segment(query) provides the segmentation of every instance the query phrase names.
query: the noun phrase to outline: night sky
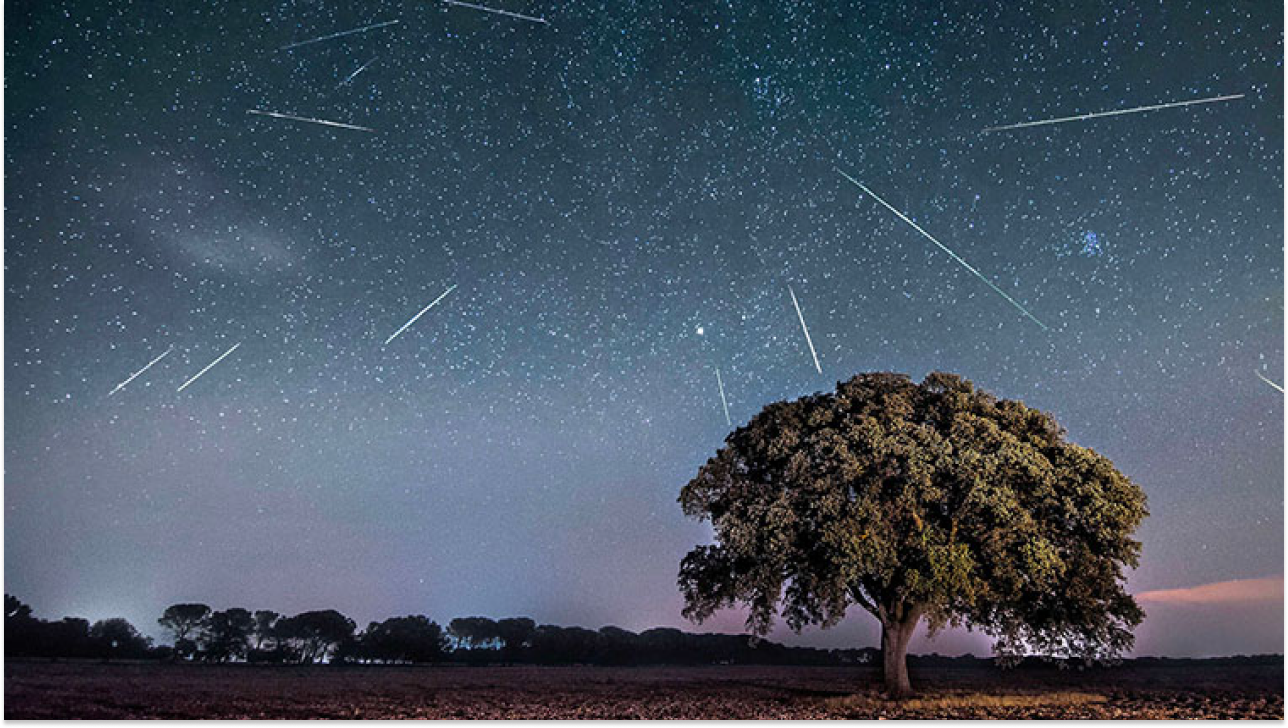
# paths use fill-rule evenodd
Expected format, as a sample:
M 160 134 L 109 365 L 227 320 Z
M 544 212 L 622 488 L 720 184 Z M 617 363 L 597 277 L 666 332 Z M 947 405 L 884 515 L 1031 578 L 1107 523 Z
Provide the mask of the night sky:
M 152 635 L 163 607 L 182 600 L 292 612 L 336 607 L 361 623 L 396 614 L 526 616 L 557 624 L 686 627 L 675 582 L 680 557 L 711 534 L 681 515 L 677 493 L 728 434 L 715 372 L 718 367 L 735 425 L 771 402 L 828 389 L 862 371 L 957 372 L 993 392 L 1054 413 L 1074 441 L 1105 453 L 1149 494 L 1143 561 L 1129 584 L 1151 616 L 1139 633 L 1142 654 L 1219 654 L 1282 651 L 1284 396 L 1255 375 L 1283 384 L 1283 14 L 1279 2 L 1070 4 L 1055 12 L 1021 3 L 670 3 L 489 0 L 488 5 L 546 19 L 545 24 L 427 1 L 326 2 L 7 2 L 5 33 L 5 587 L 45 617 L 123 615 Z M 910 217 L 1050 327 L 1044 331 L 911 227 L 837 174 L 838 167 Z M 985 127 L 1230 94 L 1235 100 L 987 134 Z M 877 624 L 857 609 L 841 628 L 772 637 L 805 644 L 873 646 Z M 947 635 L 924 649 L 986 651 L 979 637 Z M 247 114 L 252 108 L 367 127 L 370 132 Z M 797 296 L 823 371 L 817 373 L 787 288 Z M 388 336 L 453 284 L 457 288 L 386 346 Z M 282 51 L 295 42 L 395 20 L 394 24 Z M 729 612 L 702 628 L 738 631 L 742 616 Z M 177 388 L 236 343 L 241 346 L 180 393 Z M 173 346 L 174 351 L 113 395 L 116 385 Z

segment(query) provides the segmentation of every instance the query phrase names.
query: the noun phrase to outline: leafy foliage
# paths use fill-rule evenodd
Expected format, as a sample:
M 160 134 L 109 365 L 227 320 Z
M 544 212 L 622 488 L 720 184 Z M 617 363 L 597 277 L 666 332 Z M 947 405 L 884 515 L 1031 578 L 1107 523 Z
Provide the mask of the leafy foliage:
M 254 626 L 253 630 L 254 650 L 263 650 L 266 644 L 273 640 L 274 628 L 281 615 L 273 610 L 255 610 L 253 614 Z
M 173 634 L 177 655 L 190 656 L 195 652 L 197 642 L 204 639 L 211 612 L 210 606 L 199 603 L 173 604 L 165 610 L 157 622 Z
M 335 610 L 318 610 L 278 619 L 275 626 L 275 636 L 279 643 L 295 661 L 308 663 L 325 661 L 336 647 L 352 639 L 356 626 L 352 620 Z
M 475 649 L 492 647 L 498 645 L 501 639 L 497 622 L 489 618 L 476 616 L 451 619 L 449 623 L 447 632 L 458 648 Z
M 15 597 L 6 594 L 4 654 L 8 657 L 75 658 L 121 659 L 162 658 L 169 652 L 166 648 L 153 648 L 150 639 L 142 635 L 124 618 L 109 618 L 91 624 L 83 618 L 66 617 L 59 621 L 48 621 L 36 618 L 31 608 Z
M 422 615 L 389 618 L 382 622 L 372 622 L 361 636 L 355 652 L 356 658 L 386 662 L 411 662 L 415 663 L 439 661 L 445 657 L 448 639 L 439 624 Z
M 888 626 L 926 618 L 933 630 L 949 624 L 975 627 L 994 637 L 996 651 L 1006 657 L 1028 652 L 1093 659 L 1113 657 L 1129 648 L 1143 613 L 1123 587 L 1125 568 L 1137 566 L 1141 545 L 1131 536 L 1146 514 L 1144 493 L 1105 457 L 1068 441 L 1053 417 L 1016 401 L 999 400 L 954 374 L 932 373 L 919 386 L 904 375 L 872 372 L 839 384 L 836 392 L 772 404 L 734 433 L 683 489 L 679 500 L 686 514 L 713 523 L 716 544 L 697 547 L 683 559 L 679 578 L 687 617 L 700 620 L 737 603 L 749 607 L 748 628 L 765 634 L 778 610 L 794 630 L 809 624 L 835 625 L 855 603 Z
M 140 634 L 134 626 L 124 618 L 110 618 L 96 622 L 89 627 L 87 634 L 99 657 L 106 659 L 118 658 L 133 659 L 147 657 L 152 647 L 150 639 Z
M 214 612 L 209 617 L 206 643 L 205 658 L 212 661 L 222 661 L 242 659 L 246 657 L 255 628 L 255 619 L 251 612 L 243 608 L 231 608 L 226 610 Z

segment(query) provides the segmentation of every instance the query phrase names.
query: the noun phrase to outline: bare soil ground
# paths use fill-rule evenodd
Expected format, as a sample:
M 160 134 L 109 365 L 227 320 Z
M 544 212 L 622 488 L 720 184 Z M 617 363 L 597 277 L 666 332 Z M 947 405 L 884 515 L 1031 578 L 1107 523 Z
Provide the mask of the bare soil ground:
M 772 667 L 768 666 L 632 667 L 293 666 L 5 662 L 4 718 L 159 718 L 163 719 L 234 718 L 628 719 L 907 718 L 1243 718 L 1284 719 L 1283 662 L 1259 664 L 1184 663 L 1134 664 L 1085 671 L 1027 668 L 1005 671 L 989 666 L 912 667 L 912 679 L 922 694 L 914 701 L 892 704 L 879 696 L 879 670 L 872 667 Z

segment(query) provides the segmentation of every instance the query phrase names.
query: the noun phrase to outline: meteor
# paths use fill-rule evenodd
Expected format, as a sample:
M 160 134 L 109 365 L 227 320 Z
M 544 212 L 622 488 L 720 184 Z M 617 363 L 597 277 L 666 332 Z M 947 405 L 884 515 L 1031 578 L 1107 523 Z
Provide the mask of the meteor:
M 1000 131 L 1086 120 L 1096 118 L 1146 112 L 1179 107 L 1228 101 L 1243 98 L 1245 94 L 1235 94 L 1207 98 L 1137 107 L 1126 109 L 1098 112 L 1079 115 L 986 128 L 981 133 Z
M 988 285 L 993 290 L 1019 310 L 1028 318 L 1038 325 L 1045 331 L 1050 329 L 1026 309 L 959 256 L 894 207 L 890 205 L 861 183 L 839 169 L 836 171 L 915 229 L 973 274 Z
M 789 293 L 799 319 L 813 359 L 814 364 L 818 373 L 821 374 L 821 367 L 810 335 L 797 300 L 789 284 Z
M 370 128 L 331 121 L 298 116 L 294 115 L 256 109 L 249 109 L 247 113 L 302 122 L 374 133 L 376 130 Z
M 191 384 L 229 355 L 241 345 L 241 342 L 238 342 L 195 375 L 183 383 L 176 391 L 181 392 Z
M 547 21 L 543 18 L 529 16 L 461 1 L 462 0 L 441 0 L 445 3 L 474 9 L 487 12 L 520 19 L 536 23 L 547 24 Z
M 724 413 L 728 426 L 732 427 L 732 423 L 720 373 L 718 366 L 715 371 Z
M 1264 376 L 1258 371 L 1254 370 L 1254 373 L 1264 382 L 1282 393 L 1286 393 L 1284 387 L 1281 386 L 1275 383 Z
M 338 88 L 347 84 L 374 62 L 377 59 L 373 57 L 371 60 L 363 64 L 350 74 L 336 86 Z
M 122 389 L 137 377 L 146 371 L 173 351 L 173 345 L 164 352 L 150 361 L 143 367 L 129 376 L 127 379 L 120 383 L 107 395 L 110 396 Z
M 346 36 L 396 24 L 401 20 L 393 20 L 380 23 L 373 24 L 337 33 L 294 43 L 281 47 L 280 50 L 288 50 L 302 46 Z
M 420 311 L 384 341 L 386 346 L 420 318 L 424 314 L 437 304 L 458 286 L 453 284 L 435 299 Z

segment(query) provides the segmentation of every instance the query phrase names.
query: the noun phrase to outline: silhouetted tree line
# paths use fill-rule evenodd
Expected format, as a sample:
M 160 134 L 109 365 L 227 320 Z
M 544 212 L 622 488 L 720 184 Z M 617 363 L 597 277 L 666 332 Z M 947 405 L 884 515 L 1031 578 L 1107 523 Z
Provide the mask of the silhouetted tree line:
M 598 630 L 538 624 L 529 618 L 494 619 L 475 617 L 453 619 L 445 630 L 425 616 L 413 615 L 372 622 L 360 632 L 353 621 L 335 610 L 310 611 L 288 617 L 269 610 L 251 611 L 239 608 L 216 611 L 203 604 L 176 604 L 167 608 L 158 622 L 169 633 L 175 645 L 156 645 L 121 617 L 93 622 L 72 616 L 51 622 L 34 617 L 31 608 L 13 596 L 5 595 L 5 658 L 182 660 L 187 661 L 272 663 L 404 664 L 446 662 L 476 664 L 708 665 L 713 664 L 834 665 L 879 662 L 879 649 L 824 649 L 791 647 L 745 635 L 695 634 L 671 628 L 656 628 L 637 633 L 611 626 Z M 987 657 L 930 655 L 910 656 L 910 664 L 974 666 L 993 663 Z M 1221 664 L 1282 664 L 1283 655 L 1255 655 L 1201 660 Z M 1031 669 L 1058 669 L 1062 662 L 1028 657 L 1022 664 Z M 1142 657 L 1132 661 L 1140 664 L 1196 662 L 1188 659 Z
M 11 595 L 5 595 L 5 656 L 60 658 L 127 659 L 165 658 L 170 648 L 155 648 L 150 639 L 140 634 L 127 620 L 120 618 L 105 619 L 92 623 L 82 618 L 66 617 L 59 621 L 47 621 L 34 617 L 30 607 Z
M 174 641 L 174 658 L 218 662 L 240 661 L 255 662 L 303 663 L 325 662 L 341 654 L 381 661 L 393 661 L 392 653 L 381 640 L 382 624 L 396 630 L 402 619 L 419 618 L 395 618 L 382 623 L 372 623 L 368 630 L 373 639 L 363 642 L 367 634 L 355 635 L 356 623 L 336 610 L 309 611 L 292 616 L 285 616 L 270 610 L 252 611 L 240 608 L 216 611 L 201 603 L 186 603 L 169 606 L 157 622 L 170 633 Z M 425 627 L 441 632 L 437 625 L 424 620 Z M 401 638 L 414 639 L 405 630 L 396 632 Z
M 872 661 L 876 649 L 821 649 L 785 646 L 767 640 L 729 634 L 694 634 L 666 627 L 636 633 L 611 625 L 599 630 L 539 624 L 529 618 L 459 617 L 444 628 L 423 615 L 392 617 L 358 630 L 353 620 L 330 608 L 288 616 L 264 609 L 229 608 L 218 611 L 200 603 L 171 604 L 157 621 L 174 645 L 157 647 L 122 617 L 94 623 L 70 616 L 54 623 L 36 619 L 27 605 L 5 594 L 4 656 L 131 658 L 216 662 L 261 662 L 359 664 L 405 664 L 452 661 L 470 664 L 597 665 L 704 664 L 835 665 Z
M 673 628 L 656 628 L 636 633 L 611 625 L 596 631 L 583 628 L 536 624 L 528 618 L 493 620 L 482 616 L 451 620 L 447 632 L 453 647 L 452 659 L 471 663 L 584 664 L 615 665 L 673 664 L 766 664 L 831 665 L 870 662 L 878 651 L 871 649 L 829 650 L 788 646 L 743 635 L 689 633 Z
M 656 628 L 637 633 L 611 626 L 596 630 L 540 624 L 529 618 L 490 619 L 482 616 L 453 619 L 445 630 L 426 616 L 414 615 L 390 618 L 359 631 L 354 621 L 334 610 L 309 611 L 288 617 L 273 611 L 233 608 L 217 611 L 197 602 L 168 606 L 158 621 L 173 640 L 173 646 L 155 646 L 124 619 L 116 618 L 89 624 L 86 620 L 69 617 L 55 623 L 33 618 L 30 607 L 6 594 L 5 657 L 132 659 L 168 659 L 188 661 L 274 663 L 428 663 L 432 662 L 631 665 L 652 664 L 770 664 L 833 665 L 872 661 L 878 650 L 828 650 L 787 646 L 743 635 L 695 634 L 671 628 Z

